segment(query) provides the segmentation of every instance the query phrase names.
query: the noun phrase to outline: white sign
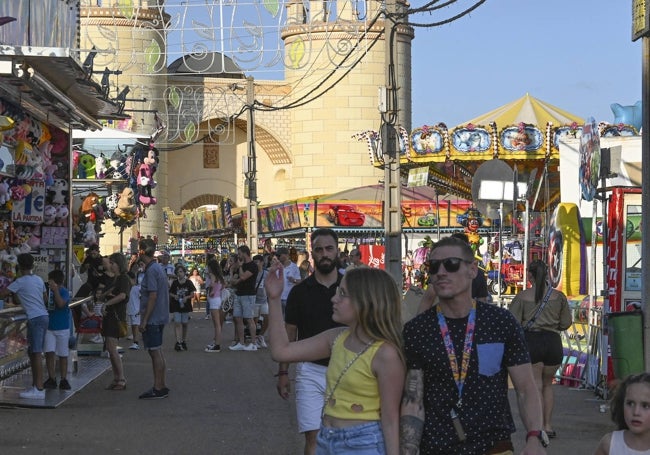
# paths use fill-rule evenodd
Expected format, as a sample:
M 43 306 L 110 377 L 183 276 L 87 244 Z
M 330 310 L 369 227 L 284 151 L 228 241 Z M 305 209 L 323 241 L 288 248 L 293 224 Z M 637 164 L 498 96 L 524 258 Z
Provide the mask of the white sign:
M 25 184 L 31 188 L 31 190 L 23 200 L 13 202 L 12 215 L 12 220 L 15 222 L 30 224 L 42 224 L 44 220 L 45 192 L 45 181 L 29 181 Z

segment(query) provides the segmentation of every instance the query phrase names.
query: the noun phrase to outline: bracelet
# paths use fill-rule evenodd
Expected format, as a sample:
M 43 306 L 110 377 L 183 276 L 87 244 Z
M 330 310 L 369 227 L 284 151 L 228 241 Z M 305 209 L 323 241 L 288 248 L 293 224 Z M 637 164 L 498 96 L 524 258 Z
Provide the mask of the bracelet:
M 288 375 L 288 370 L 281 370 L 275 375 L 273 376 L 277 377 L 285 375 Z

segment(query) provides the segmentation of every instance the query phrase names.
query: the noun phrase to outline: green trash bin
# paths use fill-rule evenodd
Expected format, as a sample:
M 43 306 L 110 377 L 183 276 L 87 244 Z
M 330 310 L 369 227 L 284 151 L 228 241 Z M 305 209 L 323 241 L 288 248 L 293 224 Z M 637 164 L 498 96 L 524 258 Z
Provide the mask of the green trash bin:
M 616 379 L 625 379 L 628 375 L 644 372 L 643 339 L 643 321 L 642 312 L 638 311 L 632 311 L 628 312 L 615 312 L 607 315 L 608 321 L 609 339 L 614 375 Z

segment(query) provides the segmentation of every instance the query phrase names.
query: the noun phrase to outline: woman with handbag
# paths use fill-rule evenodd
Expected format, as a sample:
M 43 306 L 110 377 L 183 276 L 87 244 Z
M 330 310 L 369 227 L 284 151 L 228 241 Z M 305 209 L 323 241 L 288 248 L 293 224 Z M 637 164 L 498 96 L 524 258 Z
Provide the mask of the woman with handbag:
M 391 276 L 383 270 L 372 268 L 356 268 L 346 273 L 333 298 L 333 320 L 346 326 L 331 329 L 309 338 L 294 342 L 289 342 L 282 318 L 281 295 L 284 282 L 283 267 L 277 260 L 268 272 L 265 284 L 269 305 L 271 351 L 273 359 L 279 362 L 313 361 L 330 357 L 326 378 L 326 387 L 321 426 L 317 439 L 316 455 L 335 454 L 384 454 L 397 455 L 399 451 L 399 423 L 400 403 L 405 377 L 405 364 L 402 352 L 401 329 L 401 294 Z
M 122 253 L 112 253 L 108 259 L 108 270 L 113 277 L 102 296 L 103 303 L 102 312 L 103 316 L 102 327 L 102 334 L 105 338 L 105 346 L 110 359 L 113 375 L 113 381 L 105 388 L 109 390 L 126 390 L 126 382 L 122 361 L 117 348 L 118 339 L 127 337 L 126 309 L 130 293 L 131 281 L 127 274 L 127 261 Z
M 532 287 L 517 294 L 510 306 L 510 310 L 522 324 L 531 359 L 534 376 L 542 398 L 544 429 L 550 439 L 556 437 L 556 433 L 552 428 L 551 420 L 554 402 L 552 383 L 563 358 L 563 347 L 560 333 L 570 327 L 572 323 L 572 317 L 566 296 L 560 291 L 553 289 L 548 282 L 548 272 L 547 267 L 542 261 L 536 260 L 529 265 L 528 274 L 528 281 L 532 282 Z

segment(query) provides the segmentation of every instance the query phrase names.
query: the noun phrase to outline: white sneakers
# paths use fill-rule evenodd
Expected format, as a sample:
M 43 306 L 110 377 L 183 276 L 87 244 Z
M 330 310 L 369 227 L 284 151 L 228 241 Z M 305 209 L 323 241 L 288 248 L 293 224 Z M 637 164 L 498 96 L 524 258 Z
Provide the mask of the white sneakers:
M 256 340 L 257 347 L 260 348 L 268 348 L 268 346 L 263 336 L 258 336 Z
M 23 392 L 20 392 L 19 397 L 25 399 L 41 399 L 39 400 L 45 399 L 45 390 L 38 390 L 36 387 L 32 387 Z
M 255 351 L 257 350 L 257 346 L 255 344 L 251 343 L 247 345 L 243 345 L 239 342 L 234 345 L 230 346 L 229 345 L 229 349 L 233 351 Z

